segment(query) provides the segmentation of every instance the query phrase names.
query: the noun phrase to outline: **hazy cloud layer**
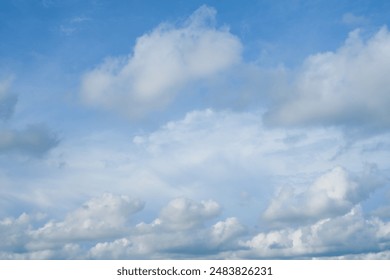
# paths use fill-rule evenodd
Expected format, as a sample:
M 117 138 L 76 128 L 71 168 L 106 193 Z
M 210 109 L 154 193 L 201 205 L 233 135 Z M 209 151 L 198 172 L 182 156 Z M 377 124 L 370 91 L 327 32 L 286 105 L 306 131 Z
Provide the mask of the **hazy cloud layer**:
M 196 11 L 180 26 L 173 26 L 169 24 L 162 24 L 149 33 L 138 38 L 132 52 L 128 57 L 116 58 L 109 58 L 101 65 L 84 75 L 81 92 L 83 98 L 88 104 L 119 112 L 131 118 L 142 116 L 149 112 L 160 108 L 168 104 L 180 90 L 189 83 L 210 78 L 214 75 L 229 68 L 240 60 L 241 50 L 241 44 L 238 38 L 231 34 L 227 28 L 215 28 L 215 20 L 216 10 L 207 6 L 203 6 Z
M 11 81 L 8 79 L 4 80 L 0 80 L 0 120 L 8 120 L 12 115 L 14 111 L 15 106 L 17 102 L 17 96 L 9 92 L 10 88 Z

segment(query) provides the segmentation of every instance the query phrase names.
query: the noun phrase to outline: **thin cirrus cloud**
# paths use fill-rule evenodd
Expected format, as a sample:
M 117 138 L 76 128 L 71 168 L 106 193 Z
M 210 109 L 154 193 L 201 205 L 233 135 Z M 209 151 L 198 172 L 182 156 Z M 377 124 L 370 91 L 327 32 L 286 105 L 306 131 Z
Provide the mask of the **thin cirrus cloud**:
M 390 70 L 390 35 L 387 28 L 383 27 L 375 34 L 366 40 L 362 39 L 359 30 L 351 32 L 344 44 L 338 50 L 315 54 L 308 57 L 298 73 L 291 90 L 277 101 L 276 106 L 268 111 L 266 119 L 269 124 L 285 125 L 340 125 L 348 127 L 363 127 L 373 129 L 381 129 L 388 128 L 390 124 L 389 108 L 390 104 L 390 96 L 389 92 L 390 84 L 387 74 Z
M 99 66 L 86 73 L 82 79 L 81 94 L 84 101 L 90 105 L 118 112 L 130 118 L 136 118 L 141 117 L 168 104 L 187 84 L 204 79 L 208 79 L 222 71 L 226 70 L 240 61 L 242 47 L 238 38 L 232 34 L 225 28 L 216 28 L 214 25 L 216 10 L 205 5 L 196 10 L 181 26 L 174 26 L 167 24 L 162 24 L 149 33 L 138 38 L 131 54 L 126 57 L 109 58 Z

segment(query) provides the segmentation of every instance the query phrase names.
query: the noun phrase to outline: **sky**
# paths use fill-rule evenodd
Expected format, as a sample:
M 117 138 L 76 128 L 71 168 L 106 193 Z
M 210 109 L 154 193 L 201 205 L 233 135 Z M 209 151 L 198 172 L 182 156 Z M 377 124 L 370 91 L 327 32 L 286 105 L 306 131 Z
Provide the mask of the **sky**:
M 390 30 L 390 2 L 365 0 L 291 0 L 206 1 L 104 0 L 2 0 L 0 4 L 0 259 L 390 259 L 390 125 Z

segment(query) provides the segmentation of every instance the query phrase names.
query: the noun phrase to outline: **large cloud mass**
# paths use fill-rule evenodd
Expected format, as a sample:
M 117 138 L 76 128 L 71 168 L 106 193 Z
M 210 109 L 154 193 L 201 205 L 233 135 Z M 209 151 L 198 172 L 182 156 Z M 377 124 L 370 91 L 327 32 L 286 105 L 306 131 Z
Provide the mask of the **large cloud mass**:
M 141 116 L 165 105 L 188 83 L 202 79 L 206 79 L 228 68 L 240 60 L 241 46 L 239 39 L 223 28 L 219 29 L 213 27 L 216 11 L 212 8 L 204 6 L 194 12 L 182 26 L 176 27 L 164 23 L 151 32 L 138 38 L 132 54 L 125 58 L 109 58 L 102 64 L 85 75 L 82 82 L 82 97 L 88 104 L 117 111 L 132 118 Z

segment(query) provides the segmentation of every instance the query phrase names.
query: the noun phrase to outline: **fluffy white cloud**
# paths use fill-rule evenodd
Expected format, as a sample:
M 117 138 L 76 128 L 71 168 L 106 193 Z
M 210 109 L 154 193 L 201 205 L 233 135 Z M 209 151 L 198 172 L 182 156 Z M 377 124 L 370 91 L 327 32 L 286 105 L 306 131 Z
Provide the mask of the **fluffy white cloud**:
M 161 211 L 159 219 L 154 222 L 170 228 L 178 230 L 188 229 L 196 227 L 204 221 L 211 218 L 215 217 L 219 214 L 221 210 L 219 205 L 214 201 L 210 200 L 206 201 L 201 201 L 200 203 L 184 198 L 178 198 L 173 200 L 165 207 Z
M 29 246 L 33 248 L 43 245 L 52 241 L 68 241 L 93 240 L 110 237 L 115 237 L 122 234 L 127 231 L 128 222 L 133 214 L 141 210 L 144 204 L 141 201 L 132 199 L 126 196 L 118 196 L 110 194 L 105 194 L 100 197 L 94 198 L 85 203 L 82 207 L 68 214 L 63 222 L 57 222 L 51 221 L 47 223 L 42 227 L 31 233 L 35 240 Z
M 220 214 L 220 206 L 214 201 L 204 201 L 198 202 L 183 198 L 177 198 L 169 202 L 168 205 L 161 210 L 159 217 L 149 224 L 143 223 L 138 224 L 128 237 L 118 239 L 110 242 L 100 242 L 90 249 L 88 256 L 92 258 L 182 258 L 193 258 L 198 256 L 213 255 L 239 247 L 238 238 L 243 235 L 246 231 L 245 227 L 239 222 L 237 218 L 231 217 L 223 221 L 220 221 L 210 227 L 206 225 L 206 222 Z
M 178 91 L 191 82 L 209 78 L 218 73 L 229 68 L 240 60 L 241 46 L 239 39 L 233 35 L 225 28 L 216 29 L 213 25 L 216 12 L 213 8 L 202 6 L 189 17 L 182 26 L 178 27 L 163 23 L 151 32 L 138 38 L 134 47 L 132 54 L 124 58 L 109 58 L 101 65 L 85 74 L 82 81 L 81 95 L 88 104 L 117 111 L 132 118 L 141 116 L 168 104 Z
M 365 174 L 360 177 L 352 177 L 344 168 L 336 167 L 318 178 L 307 188 L 300 189 L 289 187 L 282 188 L 271 202 L 264 214 L 265 219 L 282 223 L 292 224 L 332 217 L 338 216 L 346 213 L 358 203 L 367 198 L 369 194 L 379 187 L 383 186 L 385 182 L 384 178 L 377 177 L 380 175 L 375 174 L 375 170 L 367 170 Z
M 373 129 L 382 129 L 390 126 L 390 114 L 388 109 L 390 105 L 390 96 L 389 92 L 390 84 L 387 74 L 390 70 L 390 34 L 385 26 L 373 36 L 365 41 L 361 37 L 358 30 L 351 32 L 344 45 L 336 51 L 316 54 L 307 58 L 297 76 L 292 89 L 279 100 L 277 106 L 268 112 L 266 119 L 269 123 L 287 125 L 318 124 L 331 124 L 359 127 L 363 126 Z
M 51 259 L 55 258 L 66 259 L 124 259 L 135 258 L 139 259 L 216 258 L 322 258 L 347 256 L 351 258 L 365 254 L 365 258 L 383 258 L 390 247 L 390 223 L 375 217 L 366 217 L 359 206 L 354 207 L 350 212 L 336 217 L 323 219 L 308 225 L 269 231 L 248 230 L 236 217 L 230 217 L 210 225 L 209 221 L 220 216 L 220 206 L 214 201 L 197 201 L 181 198 L 171 200 L 161 211 L 157 218 L 151 223 L 142 222 L 135 226 L 129 222 L 129 217 L 142 208 L 142 203 L 124 196 L 106 195 L 91 199 L 80 208 L 69 213 L 63 222 L 44 222 L 45 216 L 23 214 L 16 218 L 7 218 L 0 221 L 0 237 L 2 238 L 0 259 Z M 177 212 L 172 219 L 165 218 L 174 208 Z
M 228 218 L 224 221 L 220 221 L 213 225 L 211 229 L 210 236 L 211 234 L 211 242 L 216 245 L 227 244 L 232 245 L 232 241 L 243 234 L 245 231 L 246 233 L 246 228 L 240 223 L 238 219 L 234 217 L 229 217 L 231 218 Z
M 272 258 L 274 257 L 297 258 L 338 256 L 366 252 L 375 252 L 383 250 L 388 250 L 390 246 L 390 238 L 389 223 L 385 223 L 374 218 L 365 218 L 359 206 L 355 207 L 347 214 L 331 219 L 330 218 L 321 220 L 311 225 L 300 227 L 296 229 L 288 228 L 258 234 L 244 244 L 250 248 L 247 252 L 242 252 L 242 257 Z

